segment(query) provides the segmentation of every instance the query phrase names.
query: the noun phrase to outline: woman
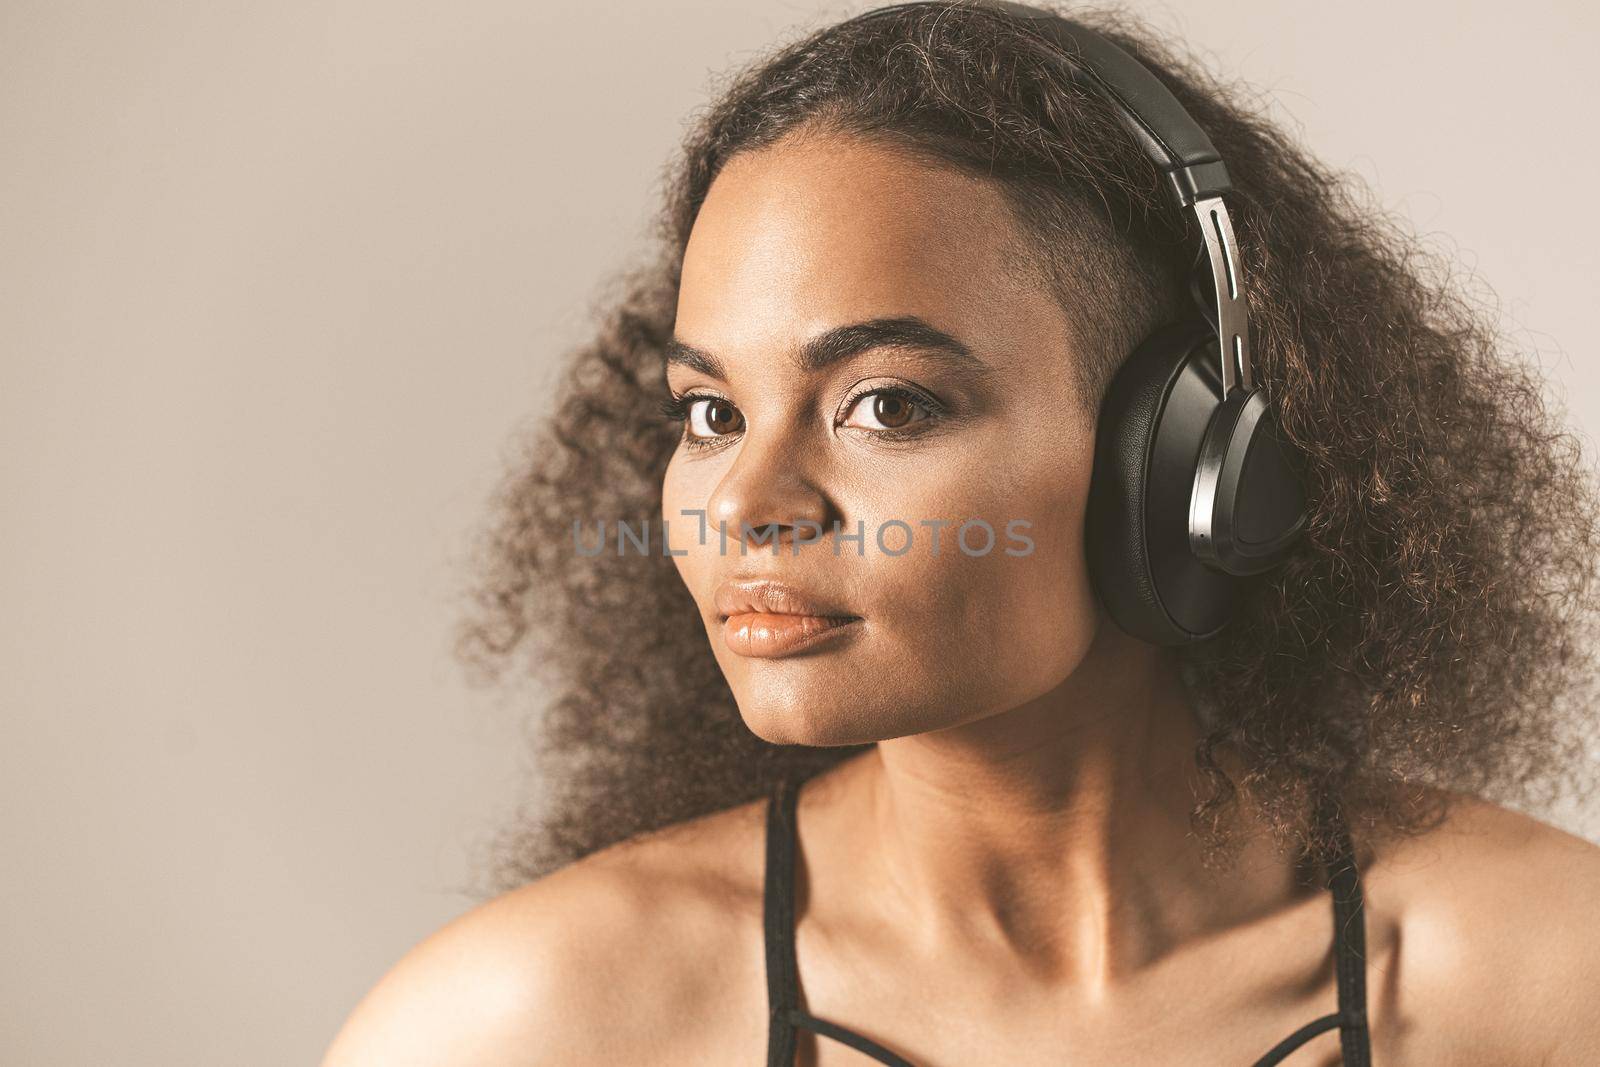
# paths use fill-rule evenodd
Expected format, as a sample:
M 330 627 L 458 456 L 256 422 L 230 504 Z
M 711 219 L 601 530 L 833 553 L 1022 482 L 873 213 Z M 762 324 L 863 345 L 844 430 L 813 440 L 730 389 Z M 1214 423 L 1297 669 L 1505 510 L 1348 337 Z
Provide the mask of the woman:
M 1305 527 L 1280 565 L 1242 584 L 1232 619 L 1213 636 L 1172 646 L 1137 638 L 1110 615 L 1084 534 L 1102 406 L 1132 348 L 1192 308 L 1193 225 L 1103 92 L 1063 76 L 1060 53 L 1015 11 L 921 3 L 820 30 L 749 69 L 697 125 L 668 194 L 662 264 L 634 277 L 602 334 L 575 359 L 560 408 L 501 497 L 478 613 L 466 631 L 470 661 L 498 670 L 518 649 L 565 668 L 543 734 L 552 792 L 544 819 L 509 840 L 503 871 L 514 887 L 418 945 L 364 1000 L 328 1053 L 328 1067 L 387 1064 L 1594 1063 L 1600 1056 L 1600 937 L 1589 910 L 1600 891 L 1600 848 L 1501 805 L 1549 803 L 1583 778 L 1592 669 L 1584 609 L 1596 558 L 1596 501 L 1578 448 L 1541 405 L 1538 377 L 1504 355 L 1489 322 L 1331 174 L 1133 23 L 1088 21 L 1157 74 L 1226 159 L 1239 260 L 1246 266 L 1253 366 L 1304 481 Z M 668 543 L 616 541 L 606 528 L 662 517 Z

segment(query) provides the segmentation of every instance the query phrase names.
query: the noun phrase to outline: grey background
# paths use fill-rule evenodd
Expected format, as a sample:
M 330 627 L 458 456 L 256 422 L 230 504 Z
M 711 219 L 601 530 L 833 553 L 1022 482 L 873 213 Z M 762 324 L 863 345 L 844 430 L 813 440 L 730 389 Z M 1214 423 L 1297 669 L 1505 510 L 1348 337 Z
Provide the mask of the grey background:
M 740 1 L 595 5 L 461 0 L 451 3 L 7 0 L 0 7 L 0 562 L 0 694 L 7 734 L 0 750 L 0 1060 L 8 1064 L 285 1064 L 314 1062 L 355 999 L 411 944 L 473 902 L 475 852 L 526 789 L 519 725 L 539 694 L 503 704 L 470 689 L 447 655 L 460 555 L 510 435 L 544 406 L 560 355 L 586 336 L 589 300 L 638 251 L 663 164 L 718 73 L 858 5 Z M 1600 15 L 1579 0 L 1517 4 L 1196 0 L 1139 6 L 1157 26 L 1188 37 L 1217 69 L 1252 80 L 1323 158 L 1360 174 L 1499 304 L 1517 341 L 1542 362 L 1586 438 L 1600 426 L 1600 381 L 1589 351 L 1600 236 L 1590 194 Z M 1564 824 L 1596 837 L 1593 813 L 1569 812 Z

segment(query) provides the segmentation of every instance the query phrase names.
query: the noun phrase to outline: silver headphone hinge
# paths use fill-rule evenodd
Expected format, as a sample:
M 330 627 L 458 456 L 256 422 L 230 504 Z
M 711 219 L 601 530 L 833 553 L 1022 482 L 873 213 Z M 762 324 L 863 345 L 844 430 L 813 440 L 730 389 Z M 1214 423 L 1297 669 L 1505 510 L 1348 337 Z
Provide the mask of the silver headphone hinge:
M 1193 206 L 1201 231 L 1209 264 L 1216 317 L 1223 396 L 1229 395 L 1237 385 L 1249 390 L 1253 382 L 1245 286 L 1234 233 L 1225 203 L 1219 196 L 1196 200 Z

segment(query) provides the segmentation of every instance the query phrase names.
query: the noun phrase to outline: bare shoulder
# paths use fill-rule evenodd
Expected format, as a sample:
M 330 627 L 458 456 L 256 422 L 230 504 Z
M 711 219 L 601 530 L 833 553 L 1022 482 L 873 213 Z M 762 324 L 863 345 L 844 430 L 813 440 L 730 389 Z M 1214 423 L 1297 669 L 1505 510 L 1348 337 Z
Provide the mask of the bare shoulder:
M 1600 846 L 1540 820 L 1481 799 L 1449 793 L 1446 820 L 1428 833 L 1382 847 L 1363 877 L 1371 916 L 1388 925 L 1396 949 L 1374 991 L 1392 1004 L 1394 1030 L 1415 1033 L 1417 1041 L 1452 1040 L 1454 1062 L 1478 1062 L 1456 1054 L 1468 1047 L 1488 1062 L 1522 1062 L 1555 1065 L 1600 1063 L 1600 965 L 1600 925 L 1593 921 L 1594 902 L 1600 898 Z
M 389 970 L 350 1015 L 324 1058 L 323 1067 L 389 1067 L 447 1063 L 469 1067 L 735 1061 L 765 1039 L 765 1001 L 760 906 L 762 807 L 756 801 L 623 842 L 472 909 L 420 942 Z

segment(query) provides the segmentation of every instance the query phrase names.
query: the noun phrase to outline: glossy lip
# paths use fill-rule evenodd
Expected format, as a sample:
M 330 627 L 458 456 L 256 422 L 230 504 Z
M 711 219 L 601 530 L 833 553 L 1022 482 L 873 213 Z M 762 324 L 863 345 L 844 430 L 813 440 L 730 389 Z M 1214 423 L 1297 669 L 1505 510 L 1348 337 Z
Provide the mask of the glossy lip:
M 726 646 L 736 654 L 756 658 L 774 658 L 798 653 L 840 636 L 859 632 L 861 617 L 849 613 L 836 603 L 822 599 L 775 579 L 738 579 L 723 582 L 716 591 L 715 602 Z
M 822 599 L 776 579 L 765 578 L 730 579 L 718 586 L 714 599 L 720 618 L 724 620 L 729 616 L 751 613 L 810 616 L 824 618 L 859 618 L 836 603 Z

